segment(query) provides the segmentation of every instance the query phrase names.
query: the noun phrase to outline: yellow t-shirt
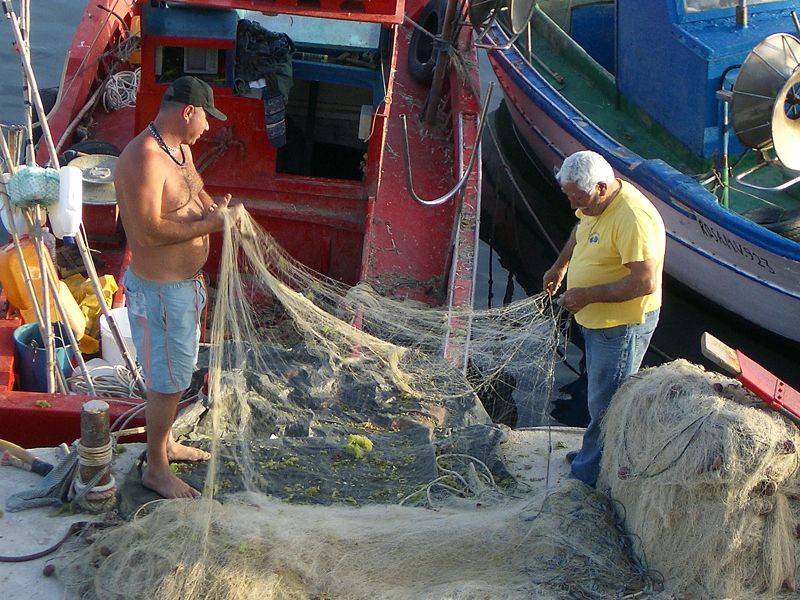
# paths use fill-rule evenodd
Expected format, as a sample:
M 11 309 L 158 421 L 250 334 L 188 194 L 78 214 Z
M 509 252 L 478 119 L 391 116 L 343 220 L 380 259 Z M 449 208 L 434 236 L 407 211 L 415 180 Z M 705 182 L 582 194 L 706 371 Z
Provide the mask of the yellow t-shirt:
M 656 290 L 651 294 L 622 302 L 594 303 L 586 306 L 575 314 L 576 321 L 584 327 L 595 329 L 611 327 L 624 324 L 638 324 L 644 322 L 644 315 L 660 307 L 662 274 L 665 246 L 665 228 L 661 217 L 649 200 L 635 186 L 623 181 L 618 194 L 599 216 L 585 215 L 579 208 L 576 212 L 579 222 L 576 232 L 576 244 L 569 264 L 567 276 L 567 289 L 606 284 L 622 279 L 631 272 L 624 264 L 658 258 L 658 275 Z

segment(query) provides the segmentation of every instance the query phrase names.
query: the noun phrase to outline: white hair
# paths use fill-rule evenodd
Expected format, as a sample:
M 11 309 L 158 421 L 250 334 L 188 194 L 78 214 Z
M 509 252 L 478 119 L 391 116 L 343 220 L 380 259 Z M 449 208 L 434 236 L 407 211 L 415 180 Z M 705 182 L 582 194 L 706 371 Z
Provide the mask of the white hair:
M 582 191 L 588 193 L 600 182 L 609 183 L 614 181 L 615 175 L 611 166 L 601 155 L 592 151 L 579 151 L 566 158 L 556 175 L 557 182 L 562 186 L 569 182 L 573 183 Z

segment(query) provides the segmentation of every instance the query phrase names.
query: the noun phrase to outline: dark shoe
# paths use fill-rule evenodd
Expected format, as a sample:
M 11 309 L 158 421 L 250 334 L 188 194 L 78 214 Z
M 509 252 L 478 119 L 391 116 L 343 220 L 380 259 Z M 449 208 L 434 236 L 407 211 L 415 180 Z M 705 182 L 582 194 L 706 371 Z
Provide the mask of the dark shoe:
M 575 458 L 578 454 L 578 451 L 571 451 L 566 454 L 565 458 L 566 458 L 567 462 L 571 464 Z

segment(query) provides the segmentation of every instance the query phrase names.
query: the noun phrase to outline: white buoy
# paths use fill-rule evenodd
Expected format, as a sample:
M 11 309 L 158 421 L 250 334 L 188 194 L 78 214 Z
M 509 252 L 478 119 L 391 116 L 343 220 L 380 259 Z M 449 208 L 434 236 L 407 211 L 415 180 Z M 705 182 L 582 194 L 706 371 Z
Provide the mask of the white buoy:
M 62 239 L 66 236 L 75 236 L 80 226 L 82 218 L 82 195 L 83 185 L 82 172 L 79 168 L 72 166 L 63 166 L 59 172 L 59 199 L 58 204 L 48 209 L 52 232 L 57 238 Z

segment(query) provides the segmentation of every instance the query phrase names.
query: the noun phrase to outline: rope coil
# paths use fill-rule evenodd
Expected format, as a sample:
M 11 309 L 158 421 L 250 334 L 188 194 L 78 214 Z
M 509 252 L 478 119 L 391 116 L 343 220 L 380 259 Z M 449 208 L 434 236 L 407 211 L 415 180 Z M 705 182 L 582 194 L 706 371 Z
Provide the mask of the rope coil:
M 85 446 L 79 441 L 77 446 L 79 458 L 79 464 L 88 467 L 97 467 L 109 465 L 112 459 L 112 442 L 110 441 L 106 444 L 102 446 L 93 448 Z
M 103 95 L 103 106 L 107 112 L 114 111 L 127 107 L 135 106 L 136 102 L 136 96 L 139 86 L 141 69 L 139 67 L 134 71 L 121 71 L 109 77 L 106 83 Z
M 113 443 L 110 439 L 109 442 L 99 447 L 88 447 L 78 441 L 76 445 L 79 465 L 85 467 L 103 467 L 93 476 L 89 482 L 84 482 L 81 475 L 80 469 L 77 469 L 72 481 L 68 497 L 72 503 L 89 512 L 98 513 L 105 512 L 114 508 L 117 502 L 117 485 L 111 470 Z M 109 480 L 105 484 L 97 485 L 108 474 Z
M 80 472 L 76 472 L 75 476 L 70 487 L 70 492 L 68 497 L 73 504 L 77 504 L 82 509 L 92 513 L 102 513 L 113 509 L 117 503 L 117 488 L 116 481 L 113 475 L 109 475 L 109 481 L 101 486 L 93 485 L 106 474 L 110 472 L 110 463 L 107 468 L 100 471 L 87 483 L 83 482 Z

